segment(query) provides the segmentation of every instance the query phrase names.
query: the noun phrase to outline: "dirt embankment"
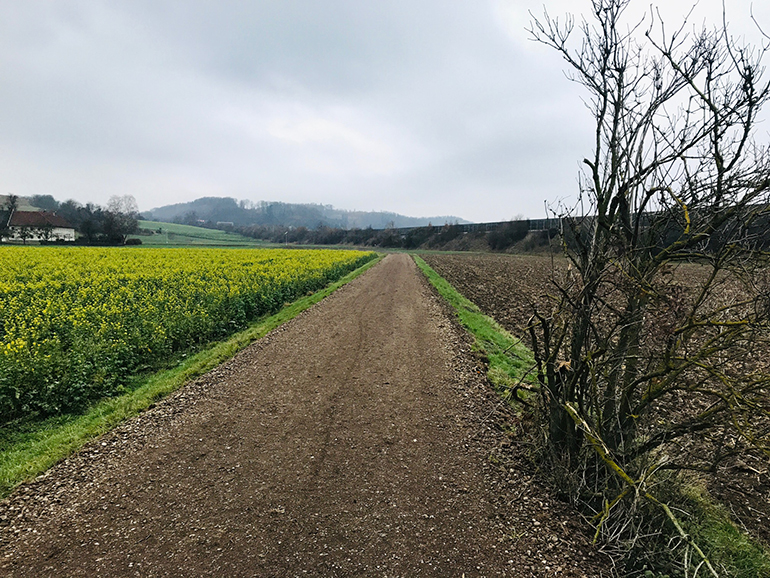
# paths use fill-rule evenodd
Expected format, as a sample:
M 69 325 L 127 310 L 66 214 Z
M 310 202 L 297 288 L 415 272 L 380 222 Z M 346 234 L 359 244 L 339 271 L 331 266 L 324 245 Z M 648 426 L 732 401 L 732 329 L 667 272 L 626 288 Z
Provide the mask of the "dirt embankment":
M 537 485 L 517 447 L 499 425 L 517 426 L 479 373 L 464 337 L 407 255 L 392 255 L 359 279 L 150 410 L 93 443 L 34 482 L 24 486 L 0 506 L 0 574 L 11 576 L 551 576 L 609 576 L 607 560 L 590 548 L 577 516 Z

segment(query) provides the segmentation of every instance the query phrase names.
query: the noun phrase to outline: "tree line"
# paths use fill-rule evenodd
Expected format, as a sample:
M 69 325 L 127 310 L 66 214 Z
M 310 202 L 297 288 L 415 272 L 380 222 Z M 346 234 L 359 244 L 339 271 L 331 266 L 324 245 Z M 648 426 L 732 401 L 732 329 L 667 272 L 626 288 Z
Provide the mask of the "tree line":
M 493 251 L 505 251 L 528 238 L 533 248 L 547 242 L 548 231 L 530 232 L 529 220 L 513 220 L 491 230 L 470 231 L 463 225 L 449 223 L 439 226 L 432 225 L 401 229 L 393 227 L 378 229 L 369 227 L 348 229 L 324 226 L 316 228 L 261 225 L 237 226 L 226 228 L 246 236 L 276 243 L 287 243 L 313 245 L 345 245 L 402 249 L 441 249 L 450 245 L 457 250 L 463 250 L 464 246 L 473 244 L 477 249 L 481 246 Z

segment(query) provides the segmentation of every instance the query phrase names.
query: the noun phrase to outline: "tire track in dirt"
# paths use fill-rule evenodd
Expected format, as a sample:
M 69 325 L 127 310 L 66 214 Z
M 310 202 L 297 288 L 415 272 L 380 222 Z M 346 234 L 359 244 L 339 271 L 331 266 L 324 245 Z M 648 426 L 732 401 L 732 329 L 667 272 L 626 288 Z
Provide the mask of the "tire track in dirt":
M 463 337 L 408 256 L 394 254 L 360 278 L 150 410 L 85 447 L 78 454 L 22 488 L 0 505 L 0 570 L 7 576 L 512 576 L 598 576 L 605 571 L 566 507 L 548 498 L 525 471 L 519 471 L 509 436 L 491 426 L 506 413 L 475 367 Z

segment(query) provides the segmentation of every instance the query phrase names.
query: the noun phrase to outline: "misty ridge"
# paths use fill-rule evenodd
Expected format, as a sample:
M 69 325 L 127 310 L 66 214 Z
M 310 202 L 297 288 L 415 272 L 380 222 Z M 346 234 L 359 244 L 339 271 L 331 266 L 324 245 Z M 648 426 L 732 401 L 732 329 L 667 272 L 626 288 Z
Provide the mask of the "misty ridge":
M 391 212 L 377 211 L 349 211 L 337 209 L 330 205 L 314 204 L 297 204 L 293 203 L 239 200 L 229 197 L 203 197 L 190 202 L 168 205 L 143 212 L 142 217 L 148 220 L 196 225 L 225 223 L 240 226 L 260 225 L 265 226 L 302 227 L 313 229 L 324 227 L 343 229 L 377 229 L 415 227 L 450 224 L 464 224 L 470 222 L 455 216 L 411 217 Z

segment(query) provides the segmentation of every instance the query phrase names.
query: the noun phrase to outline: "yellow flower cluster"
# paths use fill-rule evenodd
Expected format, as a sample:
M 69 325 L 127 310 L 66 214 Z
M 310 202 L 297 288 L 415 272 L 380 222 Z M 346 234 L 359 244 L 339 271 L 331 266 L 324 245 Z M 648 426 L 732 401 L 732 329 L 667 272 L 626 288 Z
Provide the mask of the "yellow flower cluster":
M 173 353 L 238 330 L 249 321 L 280 308 L 285 303 L 329 283 L 374 257 L 373 253 L 355 251 L 258 249 L 157 249 L 26 247 L 0 247 L 0 423 L 30 412 L 50 413 L 74 408 L 94 398 L 115 393 L 125 386 L 130 375 Z

